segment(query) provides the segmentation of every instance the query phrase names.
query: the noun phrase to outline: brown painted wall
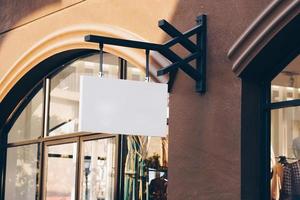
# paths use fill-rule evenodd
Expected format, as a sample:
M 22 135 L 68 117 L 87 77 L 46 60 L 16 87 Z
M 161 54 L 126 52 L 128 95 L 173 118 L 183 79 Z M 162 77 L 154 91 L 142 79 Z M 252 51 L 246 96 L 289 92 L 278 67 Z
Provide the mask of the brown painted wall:
M 54 13 L 83 1 L 85 0 L 23 0 L 22 2 L 18 1 L 4 0 L 0 0 L 0 17 L 1 21 L 0 26 L 0 32 L 1 34 L 8 31 L 34 21 L 41 18 Z
M 252 21 L 267 5 L 271 1 L 225 1 L 182 1 L 178 4 L 178 8 L 173 20 L 173 24 L 177 25 L 181 30 L 187 29 L 190 25 L 192 19 L 199 13 L 207 13 L 208 17 L 208 55 L 207 68 L 208 91 L 204 96 L 200 96 L 193 91 L 194 83 L 181 72 L 176 82 L 175 88 L 171 96 L 170 123 L 170 145 L 169 149 L 170 159 L 170 185 L 169 197 L 171 200 L 176 199 L 194 200 L 198 199 L 213 200 L 236 200 L 240 199 L 240 126 L 241 82 L 231 71 L 231 64 L 227 59 L 226 55 L 228 50 L 232 44 L 237 38 Z M 183 22 L 189 22 L 185 25 Z
M 209 200 L 240 200 L 240 127 L 241 81 L 231 72 L 231 64 L 228 60 L 226 54 L 231 45 L 263 9 L 269 4 L 271 0 L 230 0 L 226 1 L 212 0 L 142 1 L 129 0 L 125 2 L 120 0 L 107 1 L 88 0 L 81 4 L 17 28 L 0 36 L 0 69 L 0 82 L 13 66 L 20 66 L 12 64 L 18 59 L 33 45 L 44 37 L 67 26 L 88 23 L 97 25 L 106 24 L 119 27 L 137 35 L 146 40 L 157 42 L 162 42 L 168 39 L 157 27 L 157 19 L 165 18 L 180 30 L 184 31 L 192 27 L 196 16 L 203 13 L 208 14 L 208 53 L 207 68 L 208 90 L 206 94 L 201 96 L 194 92 L 194 82 L 180 71 L 170 98 L 170 110 L 169 185 L 169 200 L 196 200 L 200 199 Z M 12 46 L 17 37 L 21 43 L 24 38 L 20 38 L 25 34 L 29 38 L 14 52 Z M 177 46 L 176 51 L 184 56 L 184 50 Z M 5 85 L 0 85 L 0 94 L 2 89 Z M 4 17 L 0 15 L 0 22 Z M 14 72 L 8 75 L 13 76 Z

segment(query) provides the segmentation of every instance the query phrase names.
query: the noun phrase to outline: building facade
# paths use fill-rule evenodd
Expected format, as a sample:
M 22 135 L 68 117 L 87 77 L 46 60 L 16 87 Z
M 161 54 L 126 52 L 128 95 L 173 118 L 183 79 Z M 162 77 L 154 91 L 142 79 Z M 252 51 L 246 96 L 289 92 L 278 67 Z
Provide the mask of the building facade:
M 78 133 L 76 126 L 76 107 L 66 95 L 76 99 L 76 94 L 70 93 L 78 91 L 77 77 L 82 74 L 97 75 L 99 45 L 84 41 L 84 36 L 90 34 L 162 44 L 168 40 L 169 36 L 158 28 L 157 24 L 160 19 L 165 19 L 182 32 L 194 27 L 196 17 L 202 14 L 207 14 L 207 92 L 201 95 L 195 91 L 195 82 L 179 69 L 169 99 L 169 128 L 168 139 L 153 139 L 153 147 L 147 150 L 153 154 L 151 167 L 152 179 L 160 171 L 160 177 L 167 179 L 167 198 L 173 200 L 179 199 L 236 200 L 269 199 L 273 192 L 270 188 L 270 175 L 271 145 L 276 157 L 283 155 L 289 158 L 293 157 L 292 140 L 298 136 L 298 114 L 295 110 L 299 104 L 297 91 L 289 92 L 290 88 L 298 90 L 297 81 L 299 69 L 299 2 L 295 0 L 279 1 L 271 0 L 196 1 L 169 0 L 165 1 L 80 0 L 3 1 L 0 6 L 0 103 L 1 150 L 0 163 L 0 198 L 4 200 L 20 198 L 29 199 L 54 199 L 61 194 L 66 199 L 151 199 L 150 182 L 142 180 L 144 172 L 138 156 L 143 154 L 143 149 L 138 144 L 150 143 L 148 138 L 135 138 L 103 134 L 90 134 Z M 105 45 L 104 63 L 106 76 L 119 79 L 142 80 L 145 74 L 145 51 L 136 49 Z M 158 53 L 150 52 L 150 70 L 152 81 L 166 83 L 169 76 L 157 77 L 155 72 L 171 62 Z M 50 160 L 64 155 L 74 161 L 65 164 L 67 170 L 58 172 Z M 94 156 L 99 166 L 106 165 L 102 170 L 89 172 L 89 167 L 79 160 L 92 160 Z M 27 189 L 20 192 L 20 196 L 9 196 L 15 188 L 23 183 Z M 26 161 L 32 158 L 36 159 L 22 171 L 18 178 L 14 177 L 19 166 L 26 166 Z M 171 49 L 183 58 L 188 53 L 177 44 Z M 18 159 L 18 148 L 28 152 L 28 158 Z M 48 192 L 62 189 L 63 184 L 68 194 Z M 75 173 L 77 178 L 55 180 L 55 177 L 72 177 Z M 91 186 L 98 188 L 107 188 L 103 191 L 92 192 Z M 29 173 L 40 174 L 32 179 L 26 179 Z M 159 167 L 152 165 L 156 155 Z M 23 116 L 24 109 L 28 109 L 29 116 Z M 131 167 L 128 160 L 139 163 Z M 283 111 L 287 107 L 295 111 Z M 65 149 L 61 148 L 62 143 L 67 145 Z M 91 149 L 85 151 L 85 145 Z M 133 169 L 132 176 L 129 169 Z M 99 152 L 94 155 L 92 151 Z

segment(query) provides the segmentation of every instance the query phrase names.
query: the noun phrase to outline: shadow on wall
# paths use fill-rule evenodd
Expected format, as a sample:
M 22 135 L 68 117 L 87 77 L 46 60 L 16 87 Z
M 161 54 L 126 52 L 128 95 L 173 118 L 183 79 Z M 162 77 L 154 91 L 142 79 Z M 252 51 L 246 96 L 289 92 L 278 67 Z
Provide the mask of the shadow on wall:
M 27 17 L 38 10 L 44 7 L 54 4 L 58 4 L 63 0 L 29 0 L 21 1 L 21 2 L 17 0 L 0 0 L 0 34 L 6 33 L 7 32 L 15 28 L 23 25 L 29 22 L 36 20 L 36 18 L 42 17 L 43 16 L 38 16 L 35 18 L 28 18 L 28 20 L 26 20 L 26 16 Z M 23 21 L 20 23 L 21 19 Z M 46 13 L 46 15 L 48 14 L 50 13 Z

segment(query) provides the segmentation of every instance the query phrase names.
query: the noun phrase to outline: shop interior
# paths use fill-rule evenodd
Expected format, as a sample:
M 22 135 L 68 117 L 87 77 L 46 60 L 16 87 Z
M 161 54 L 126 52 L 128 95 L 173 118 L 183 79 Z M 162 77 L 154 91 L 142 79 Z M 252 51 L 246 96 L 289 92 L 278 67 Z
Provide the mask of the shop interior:
M 300 199 L 300 130 L 300 105 L 299 101 L 300 97 L 300 57 L 299 55 L 291 61 L 271 82 L 271 106 L 270 114 L 271 118 L 271 194 L 272 200 L 283 200 L 287 199 L 292 200 Z

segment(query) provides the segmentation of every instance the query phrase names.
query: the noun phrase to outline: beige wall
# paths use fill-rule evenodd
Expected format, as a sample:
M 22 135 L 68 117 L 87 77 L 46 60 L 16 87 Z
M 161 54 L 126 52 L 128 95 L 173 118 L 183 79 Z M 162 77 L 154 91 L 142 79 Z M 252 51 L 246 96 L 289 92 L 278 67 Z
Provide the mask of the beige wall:
M 200 14 L 206 13 L 208 17 L 208 59 L 207 66 L 208 92 L 202 96 L 194 92 L 194 82 L 180 71 L 170 98 L 170 131 L 169 164 L 170 170 L 169 199 L 174 200 L 202 199 L 209 200 L 240 200 L 240 96 L 241 89 L 240 80 L 231 72 L 231 64 L 227 59 L 226 53 L 232 44 L 262 10 L 269 4 L 271 0 L 230 0 L 226 1 L 216 0 L 126 0 L 120 0 L 54 1 L 50 1 L 35 7 L 25 3 L 22 4 L 22 9 L 16 11 L 14 7 L 8 6 L 2 7 L 9 10 L 7 15 L 0 15 L 2 21 L 15 13 L 18 17 L 0 28 L 3 32 L 0 36 L 0 101 L 20 78 L 29 70 L 44 59 L 60 51 L 75 48 L 97 48 L 97 46 L 83 42 L 83 36 L 90 33 L 162 43 L 168 39 L 165 33 L 157 27 L 158 20 L 164 18 L 184 32 L 195 24 L 195 17 Z M 105 50 L 125 58 L 137 65 L 143 66 L 144 60 L 144 52 L 119 48 L 106 47 Z M 157 55 L 153 55 L 158 67 L 167 62 Z M 186 53 L 178 46 L 175 51 L 182 55 Z M 10 1 L 0 1 L 4 5 L 19 1 Z

